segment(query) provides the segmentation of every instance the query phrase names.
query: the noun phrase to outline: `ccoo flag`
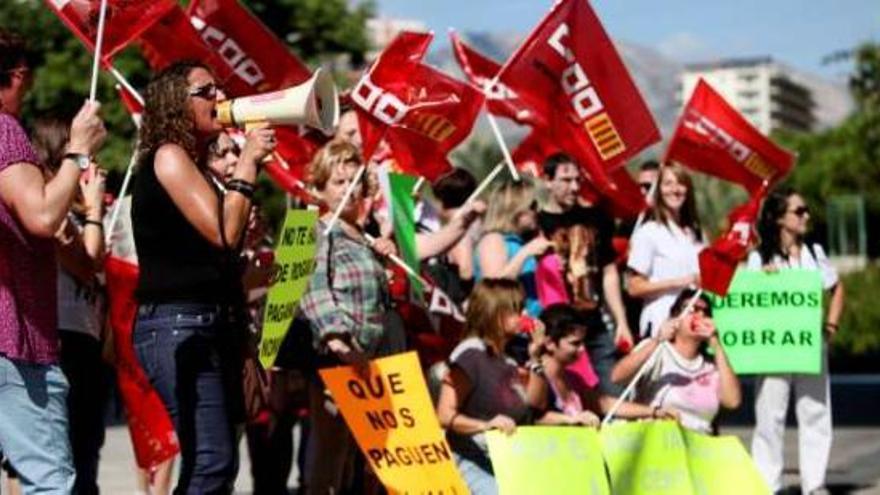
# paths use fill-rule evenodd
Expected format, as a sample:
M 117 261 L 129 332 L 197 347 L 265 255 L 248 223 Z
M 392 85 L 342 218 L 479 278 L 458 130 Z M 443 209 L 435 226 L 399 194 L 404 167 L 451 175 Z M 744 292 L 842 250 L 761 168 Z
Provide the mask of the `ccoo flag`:
M 234 85 L 227 84 L 230 96 L 241 96 L 281 89 L 304 82 L 311 77 L 311 71 L 258 19 L 254 16 L 236 0 L 194 0 L 189 6 L 187 11 L 195 28 L 200 34 L 205 43 L 218 53 L 223 60 L 232 68 L 234 75 Z
M 671 160 L 679 162 L 691 168 L 741 185 L 752 193 L 760 189 L 765 181 L 772 185 L 786 175 L 794 165 L 795 158 L 792 153 L 776 145 L 756 129 L 702 79 L 698 83 L 680 118 L 675 132 L 666 153 L 665 161 Z
M 660 138 L 659 132 L 644 102 L 607 34 L 586 0 L 563 0 L 559 1 L 501 69 L 499 79 L 519 96 L 528 107 L 540 115 L 551 116 L 550 129 L 555 141 L 589 171 L 593 181 L 605 181 L 603 175 L 625 164 L 627 160 Z
M 432 38 L 431 34 L 403 32 L 389 45 L 369 72 L 364 75 L 350 95 L 357 110 L 365 157 L 372 157 L 376 147 L 383 138 L 389 143 L 397 166 L 402 171 L 433 180 L 451 168 L 446 155 L 469 135 L 484 100 L 482 92 L 431 67 L 420 62 Z

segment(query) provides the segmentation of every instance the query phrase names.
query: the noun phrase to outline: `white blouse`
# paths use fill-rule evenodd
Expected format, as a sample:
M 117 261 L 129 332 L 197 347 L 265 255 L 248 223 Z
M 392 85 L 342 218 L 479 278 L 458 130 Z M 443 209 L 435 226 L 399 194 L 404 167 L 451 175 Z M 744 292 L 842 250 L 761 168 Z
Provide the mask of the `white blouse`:
M 705 246 L 703 242 L 697 240 L 692 232 L 684 230 L 673 222 L 667 225 L 651 220 L 641 225 L 632 235 L 627 267 L 644 276 L 652 282 L 692 275 L 699 273 L 698 254 Z M 669 312 L 681 289 L 671 289 L 645 298 L 639 324 L 640 333 L 643 337 L 656 334 L 660 326 L 669 316 Z

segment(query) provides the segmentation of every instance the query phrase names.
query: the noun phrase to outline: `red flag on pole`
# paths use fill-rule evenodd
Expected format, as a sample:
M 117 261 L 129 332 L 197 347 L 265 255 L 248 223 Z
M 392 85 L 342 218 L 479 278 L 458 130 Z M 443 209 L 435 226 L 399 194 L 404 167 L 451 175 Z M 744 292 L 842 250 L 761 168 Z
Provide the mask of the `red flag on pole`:
M 482 92 L 420 62 L 432 38 L 431 34 L 402 32 L 385 50 L 372 68 L 361 79 L 350 95 L 357 110 L 365 157 L 372 157 L 377 145 L 383 138 L 387 139 L 398 167 L 403 172 L 420 175 L 432 180 L 451 168 L 446 155 L 469 135 L 484 100 Z
M 505 84 L 494 79 L 501 69 L 501 65 L 485 56 L 463 42 L 456 33 L 450 31 L 450 38 L 453 48 L 454 55 L 467 79 L 478 88 L 485 91 L 488 110 L 493 114 L 513 120 L 519 124 L 547 128 L 547 116 L 537 114 L 534 110 L 528 107 L 522 99 Z
M 108 0 L 101 58 L 105 63 L 148 28 L 175 7 L 175 0 Z M 95 48 L 100 4 L 100 0 L 44 0 L 60 19 L 92 52 Z
M 768 184 L 764 183 L 753 195 L 748 202 L 734 208 L 728 216 L 729 229 L 726 233 L 700 252 L 699 257 L 700 275 L 702 288 L 723 297 L 727 294 L 729 287 L 739 263 L 745 259 L 751 246 L 757 238 L 754 226 L 760 211 L 761 204 L 768 190 Z
M 586 0 L 563 0 L 558 2 L 504 66 L 498 75 L 499 79 L 518 95 L 528 107 L 540 115 L 551 116 L 550 127 L 553 139 L 589 171 L 594 180 L 602 181 L 602 175 L 624 165 L 627 160 L 661 137 L 648 109 L 607 34 Z
M 413 97 L 408 103 L 409 107 L 403 118 L 396 124 L 389 127 L 386 135 L 396 164 L 403 172 L 422 176 L 432 181 L 452 168 L 446 155 L 470 134 L 484 101 L 482 92 L 437 70 L 425 65 L 419 65 L 409 81 Z
M 754 194 L 766 180 L 772 185 L 786 175 L 794 165 L 795 158 L 792 153 L 778 146 L 758 131 L 701 78 L 683 112 L 663 161 L 674 160 L 694 169 L 741 185 Z
M 432 38 L 431 34 L 423 33 L 401 32 L 382 53 L 371 68 L 362 77 L 351 93 L 351 100 L 357 110 L 359 127 L 362 138 L 364 159 L 368 160 L 372 157 L 388 126 L 399 122 L 404 116 L 407 110 L 406 102 L 410 99 L 411 89 L 409 85 L 409 79 L 419 65 Z
M 231 67 L 236 78 L 242 82 L 246 93 L 230 92 L 230 96 L 259 93 L 281 89 L 304 82 L 311 77 L 311 72 L 259 19 L 254 16 L 236 0 L 194 0 L 187 9 L 192 22 L 206 44 L 216 51 L 225 62 Z M 243 85 L 235 84 L 235 90 Z

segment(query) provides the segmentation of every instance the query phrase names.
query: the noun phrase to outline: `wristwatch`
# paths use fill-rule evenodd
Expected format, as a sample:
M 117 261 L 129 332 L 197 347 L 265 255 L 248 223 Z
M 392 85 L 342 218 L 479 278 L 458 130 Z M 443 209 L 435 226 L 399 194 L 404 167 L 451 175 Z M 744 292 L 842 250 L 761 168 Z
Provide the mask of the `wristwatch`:
M 80 171 L 84 171 L 88 169 L 91 164 L 91 159 L 88 155 L 80 153 L 65 153 L 62 158 L 71 160 L 79 167 Z

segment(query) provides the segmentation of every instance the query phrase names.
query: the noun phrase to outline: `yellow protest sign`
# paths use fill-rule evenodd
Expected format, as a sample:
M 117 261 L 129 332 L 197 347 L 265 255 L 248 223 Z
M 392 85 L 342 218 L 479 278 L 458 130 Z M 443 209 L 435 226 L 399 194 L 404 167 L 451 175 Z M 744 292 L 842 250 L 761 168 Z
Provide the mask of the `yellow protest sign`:
M 600 434 L 603 454 L 609 472 L 611 487 L 615 495 L 671 494 L 682 495 L 764 495 L 770 492 L 750 457 L 736 437 L 714 437 L 690 431 L 671 421 L 656 422 L 618 423 L 604 428 Z
M 528 495 L 544 493 L 563 495 L 608 495 L 610 492 L 605 473 L 598 433 L 595 429 L 582 427 L 550 426 L 518 427 L 514 435 L 508 436 L 496 431 L 489 431 L 486 435 L 495 476 L 501 495 Z
M 279 271 L 268 292 L 263 321 L 262 337 L 259 350 L 261 363 L 267 368 L 273 365 L 286 334 L 294 317 L 300 299 L 305 291 L 314 268 L 316 249 L 316 239 L 315 228 L 317 221 L 318 212 L 309 210 L 288 210 L 279 238 L 274 258 Z
M 390 493 L 436 495 L 467 494 L 468 490 L 456 468 L 451 450 L 439 425 L 416 353 L 411 352 L 370 361 L 369 377 L 358 376 L 351 367 L 339 367 L 319 370 L 322 380 L 339 408 L 348 426 L 370 465 Z

